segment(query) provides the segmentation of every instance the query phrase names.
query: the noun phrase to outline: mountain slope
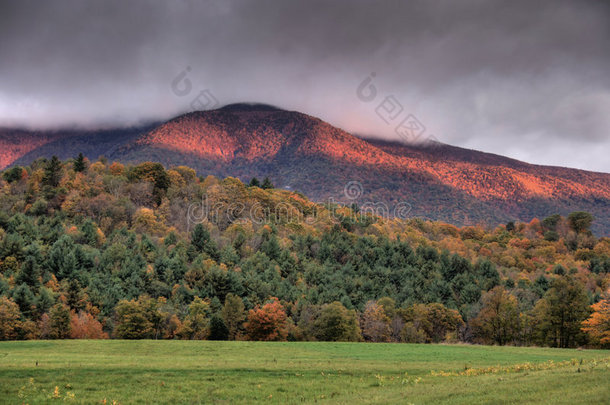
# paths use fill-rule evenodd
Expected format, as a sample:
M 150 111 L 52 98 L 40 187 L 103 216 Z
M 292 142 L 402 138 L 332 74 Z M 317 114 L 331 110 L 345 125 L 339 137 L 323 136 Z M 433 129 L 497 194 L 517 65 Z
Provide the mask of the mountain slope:
M 495 224 L 513 219 L 528 221 L 534 217 L 545 217 L 554 213 L 566 214 L 576 210 L 588 210 L 596 216 L 595 232 L 610 234 L 610 174 L 555 167 L 537 166 L 496 155 L 439 144 L 417 146 L 359 138 L 318 119 L 301 113 L 258 104 L 235 104 L 212 111 L 190 113 L 175 118 L 148 131 L 134 131 L 129 135 L 113 139 L 114 148 L 104 153 L 108 158 L 128 162 L 159 161 L 169 166 L 185 164 L 195 168 L 203 175 L 234 176 L 246 181 L 253 177 L 269 176 L 277 187 L 299 190 L 318 202 L 330 200 L 358 204 L 383 215 L 393 215 L 397 206 L 410 215 L 442 220 L 461 225 L 479 223 Z M 356 194 L 344 195 L 345 184 L 356 185 Z M 33 149 L 49 156 L 48 145 Z M 31 153 L 16 162 L 21 162 L 35 155 Z M 74 156 L 80 150 L 68 148 Z
M 13 165 L 26 165 L 38 158 L 56 156 L 62 159 L 67 159 L 73 157 L 81 152 L 87 156 L 96 159 L 100 156 L 111 156 L 117 148 L 140 135 L 144 134 L 154 128 L 158 124 L 150 124 L 136 127 L 108 129 L 104 130 L 78 130 L 74 129 L 46 131 L 31 131 L 23 129 L 0 128 L 0 170 Z

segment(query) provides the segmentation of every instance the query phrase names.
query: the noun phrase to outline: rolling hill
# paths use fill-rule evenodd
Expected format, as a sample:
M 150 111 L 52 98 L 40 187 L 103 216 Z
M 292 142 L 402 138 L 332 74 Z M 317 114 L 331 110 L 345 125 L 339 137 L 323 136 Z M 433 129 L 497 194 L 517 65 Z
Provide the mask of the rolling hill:
M 610 174 L 556 167 L 534 165 L 500 156 L 443 144 L 411 145 L 356 137 L 317 118 L 301 113 L 259 104 L 233 104 L 216 110 L 184 114 L 164 123 L 134 128 L 99 131 L 32 132 L 10 129 L 0 130 L 0 168 L 27 163 L 39 157 L 48 157 L 54 154 L 64 159 L 82 152 L 93 160 L 102 154 L 110 159 L 125 162 L 159 161 L 168 166 L 187 165 L 196 169 L 200 175 L 232 176 L 247 181 L 253 177 L 270 177 L 276 187 L 301 191 L 314 200 L 353 203 L 378 213 L 394 215 L 396 207 L 401 207 L 400 214 L 445 221 L 459 225 L 478 224 L 495 224 L 515 219 L 528 221 L 535 217 L 542 218 L 555 213 L 567 214 L 572 211 L 585 210 L 595 214 L 594 232 L 606 235 L 610 233 Z M 353 188 L 346 194 L 346 184 Z

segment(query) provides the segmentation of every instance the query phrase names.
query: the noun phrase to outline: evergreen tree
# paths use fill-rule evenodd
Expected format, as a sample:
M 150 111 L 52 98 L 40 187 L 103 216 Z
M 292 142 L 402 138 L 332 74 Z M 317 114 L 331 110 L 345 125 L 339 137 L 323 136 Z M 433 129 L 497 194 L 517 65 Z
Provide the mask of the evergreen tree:
M 21 312 L 24 316 L 30 316 L 32 315 L 35 302 L 35 297 L 30 288 L 27 284 L 23 283 L 17 287 L 12 291 L 12 297 L 14 302 L 18 305 Z
M 79 153 L 78 157 L 75 160 L 73 166 L 75 172 L 84 172 L 86 169 L 86 162 L 84 157 L 82 153 Z
M 40 284 L 41 269 L 35 257 L 29 255 L 25 260 L 21 267 L 20 271 L 16 278 L 16 284 L 25 284 L 31 287 L 37 288 Z
M 249 185 L 249 187 L 260 187 L 260 183 L 258 179 L 255 177 L 254 177 L 250 180 Z
M 222 317 L 218 314 L 214 314 L 210 320 L 210 332 L 208 338 L 210 340 L 227 340 L 229 336 L 229 331 Z
M 43 314 L 49 310 L 53 305 L 54 301 L 53 294 L 49 289 L 45 287 L 41 287 L 37 296 L 36 297 L 35 302 L 37 317 L 41 316 Z
M 274 187 L 269 178 L 267 177 L 266 176 L 261 185 L 262 190 L 263 189 L 273 189 Z
M 7 183 L 12 183 L 18 181 L 22 178 L 24 172 L 22 167 L 21 169 L 20 165 L 12 168 L 5 171 L 2 176 Z
M 98 241 L 97 228 L 91 220 L 86 220 L 83 224 L 81 228 L 82 236 L 82 241 L 86 244 L 93 246 L 96 246 Z
M 60 161 L 57 156 L 53 156 L 46 166 L 42 182 L 44 185 L 52 187 L 57 187 L 61 179 L 61 171 L 62 165 Z
M 191 245 L 195 248 L 198 253 L 206 253 L 215 260 L 218 259 L 218 250 L 215 242 L 211 238 L 209 231 L 201 224 L 197 224 L 193 230 L 191 237 Z
M 86 295 L 82 289 L 79 283 L 76 279 L 72 278 L 67 282 L 65 298 L 66 297 L 66 305 L 72 310 L 76 312 L 85 309 L 86 305 Z

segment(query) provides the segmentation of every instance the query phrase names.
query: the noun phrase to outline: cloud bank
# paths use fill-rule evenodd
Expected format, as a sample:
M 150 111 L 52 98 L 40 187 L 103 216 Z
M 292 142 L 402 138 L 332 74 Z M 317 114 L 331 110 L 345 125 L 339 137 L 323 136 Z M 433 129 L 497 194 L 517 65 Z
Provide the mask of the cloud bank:
M 261 1 L 229 0 L 213 2 L 189 1 L 67 1 L 39 2 L 23 1 L 3 2 L 0 8 L 0 126 L 52 127 L 129 125 L 144 121 L 166 119 L 191 109 L 191 103 L 200 91 L 208 90 L 221 105 L 241 101 L 264 102 L 314 115 L 356 134 L 396 139 L 395 125 L 386 123 L 375 111 L 384 98 L 392 96 L 402 106 L 402 115 L 413 114 L 425 127 L 427 133 L 446 143 L 502 154 L 534 163 L 558 165 L 610 172 L 610 51 L 610 5 L 596 1 L 365 1 Z M 369 76 L 377 96 L 369 102 L 357 96 L 357 87 Z M 191 85 L 188 94 L 176 95 L 171 83 L 181 72 Z

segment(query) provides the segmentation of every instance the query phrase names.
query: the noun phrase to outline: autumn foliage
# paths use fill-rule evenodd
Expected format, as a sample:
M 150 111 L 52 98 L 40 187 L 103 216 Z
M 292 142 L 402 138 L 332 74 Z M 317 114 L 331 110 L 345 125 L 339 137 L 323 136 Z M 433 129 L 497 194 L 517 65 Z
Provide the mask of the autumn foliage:
M 70 329 L 70 337 L 74 339 L 108 339 L 108 334 L 103 331 L 101 323 L 88 312 L 79 311 L 81 312 L 71 314 Z
M 604 347 L 610 347 L 610 298 L 606 298 L 591 306 L 593 312 L 589 318 L 583 322 L 583 330 L 587 333 L 596 341 Z
M 462 227 L 415 218 L 403 220 L 377 217 L 355 205 L 316 204 L 297 192 L 245 184 L 235 178 L 201 177 L 184 165 L 168 169 L 159 164 L 124 165 L 78 158 L 74 161 L 40 160 L 27 167 L 6 170 L 0 177 L 0 339 L 60 339 L 71 338 L 312 340 L 425 343 L 454 342 L 571 347 L 608 345 L 608 296 L 604 294 L 610 286 L 610 239 L 592 234 L 596 218 L 582 211 L 566 217 L 556 214 L 526 222 L 512 221 L 492 227 L 477 225 Z
M 280 341 L 286 339 L 288 332 L 288 328 L 286 312 L 277 298 L 272 297 L 270 302 L 249 311 L 247 320 L 245 327 L 248 336 L 251 340 L 274 341 Z

